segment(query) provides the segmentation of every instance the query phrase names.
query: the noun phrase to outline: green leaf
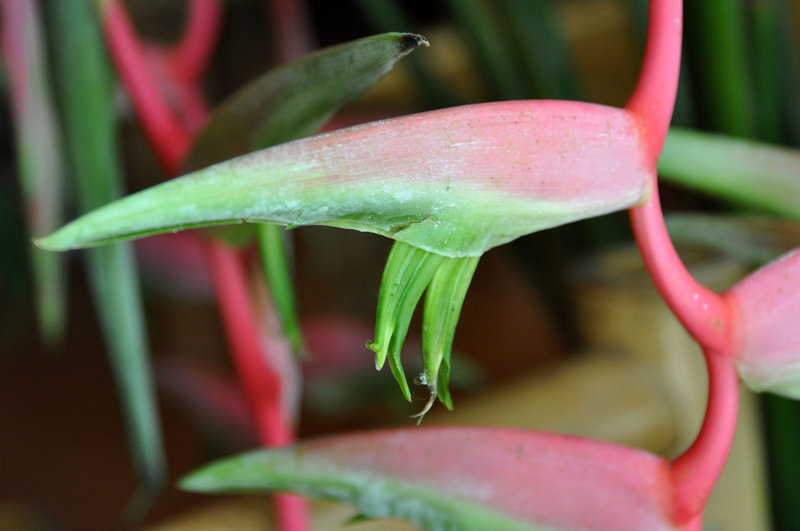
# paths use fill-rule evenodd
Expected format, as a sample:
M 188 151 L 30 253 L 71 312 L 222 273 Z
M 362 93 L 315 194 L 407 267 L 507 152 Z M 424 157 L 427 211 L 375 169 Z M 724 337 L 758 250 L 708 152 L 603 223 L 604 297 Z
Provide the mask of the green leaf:
M 429 45 L 423 36 L 405 33 L 391 33 L 358 40 L 322 50 L 268 72 L 233 95 L 215 111 L 193 143 L 191 151 L 183 166 L 185 171 L 195 170 L 245 153 L 312 134 L 340 108 L 360 96 L 388 73 L 397 61 L 418 47 Z M 278 227 L 262 226 L 256 233 L 271 294 L 287 335 L 296 353 L 303 350 L 284 238 Z
M 479 257 L 453 258 L 444 257 L 422 250 L 401 242 L 395 242 L 386 263 L 380 289 L 376 322 L 375 340 L 368 343 L 368 347 L 376 353 L 376 367 L 380 370 L 388 355 L 391 368 L 406 399 L 411 400 L 410 390 L 402 367 L 401 352 L 411 319 L 423 292 L 427 290 L 423 320 L 422 354 L 424 370 L 416 381 L 429 388 L 430 398 L 422 411 L 413 417 L 421 419 L 430 408 L 437 395 L 450 410 L 453 406 L 448 389 L 453 338 L 463 302 Z
M 800 151 L 717 135 L 678 128 L 671 128 L 658 164 L 659 177 L 744 206 L 790 219 L 800 220 L 800 199 Z
M 64 125 L 81 208 L 86 212 L 119 197 L 120 177 L 113 96 L 113 75 L 105 54 L 100 30 L 90 0 L 78 0 L 70 2 L 55 2 L 52 9 L 58 80 L 63 103 Z M 105 248 L 93 249 L 86 255 L 94 297 L 125 417 L 134 464 L 146 491 L 138 497 L 141 503 L 163 488 L 166 478 L 166 466 L 149 360 L 139 283 L 132 250 L 129 244 L 119 243 Z
M 683 529 L 668 520 L 669 502 L 673 487 L 666 461 L 645 452 L 589 440 L 535 432 L 503 429 L 455 427 L 429 429 L 421 428 L 372 432 L 325 438 L 283 448 L 251 452 L 210 464 L 181 480 L 182 489 L 209 493 L 289 491 L 316 498 L 335 500 L 354 505 L 358 513 L 373 518 L 402 518 L 424 530 L 584 530 L 618 529 L 623 521 L 626 529 Z
M 3 33 L 2 52 L 8 76 L 14 122 L 17 162 L 26 209 L 28 230 L 31 236 L 36 237 L 46 234 L 62 223 L 62 196 L 64 169 L 58 125 L 47 70 L 46 45 L 35 2 L 6 2 L 3 6 Z M 40 334 L 45 342 L 51 344 L 58 342 L 63 335 L 66 302 L 63 264 L 61 259 L 32 248 L 30 258 L 33 271 Z
M 204 129 L 195 139 L 190 152 L 183 165 L 185 173 L 262 148 L 271 146 L 313 134 L 341 107 L 364 93 L 390 71 L 397 61 L 420 46 L 428 46 L 427 40 L 420 35 L 405 33 L 386 33 L 327 48 L 272 70 L 234 95 L 215 111 Z

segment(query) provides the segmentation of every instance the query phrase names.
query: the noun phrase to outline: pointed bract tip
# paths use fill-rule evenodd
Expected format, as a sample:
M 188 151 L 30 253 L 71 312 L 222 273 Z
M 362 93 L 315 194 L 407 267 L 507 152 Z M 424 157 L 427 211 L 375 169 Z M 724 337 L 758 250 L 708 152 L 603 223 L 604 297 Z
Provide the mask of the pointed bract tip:
M 401 48 L 401 57 L 406 55 L 419 47 L 429 47 L 430 45 L 428 40 L 423 35 L 409 33 L 402 34 L 400 46 Z

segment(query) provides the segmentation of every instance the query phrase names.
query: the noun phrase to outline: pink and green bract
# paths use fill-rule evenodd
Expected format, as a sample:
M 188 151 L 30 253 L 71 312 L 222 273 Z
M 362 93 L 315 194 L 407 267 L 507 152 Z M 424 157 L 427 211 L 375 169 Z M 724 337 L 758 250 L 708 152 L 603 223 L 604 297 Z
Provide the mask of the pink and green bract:
M 290 226 L 327 225 L 378 233 L 440 255 L 450 257 L 478 256 L 490 248 L 531 232 L 641 204 L 649 195 L 649 174 L 640 147 L 643 137 L 641 122 L 630 112 L 591 104 L 554 101 L 519 101 L 460 107 L 367 124 L 285 144 L 224 162 L 131 196 L 81 218 L 37 243 L 43 247 L 58 250 L 106 243 L 119 239 L 210 225 L 243 222 L 271 222 Z

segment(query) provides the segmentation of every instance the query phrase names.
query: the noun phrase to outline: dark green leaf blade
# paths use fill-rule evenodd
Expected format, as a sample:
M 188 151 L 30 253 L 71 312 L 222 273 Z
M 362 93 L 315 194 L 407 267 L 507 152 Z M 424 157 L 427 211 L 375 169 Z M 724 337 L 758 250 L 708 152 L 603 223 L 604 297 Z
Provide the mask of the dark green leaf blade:
M 310 135 L 318 129 L 342 106 L 357 98 L 389 72 L 397 61 L 420 46 L 428 46 L 427 40 L 420 35 L 405 33 L 387 33 L 362 39 L 325 49 L 271 71 L 246 87 L 218 109 L 195 140 L 190 153 L 183 165 L 184 171 L 192 171 L 254 150 Z

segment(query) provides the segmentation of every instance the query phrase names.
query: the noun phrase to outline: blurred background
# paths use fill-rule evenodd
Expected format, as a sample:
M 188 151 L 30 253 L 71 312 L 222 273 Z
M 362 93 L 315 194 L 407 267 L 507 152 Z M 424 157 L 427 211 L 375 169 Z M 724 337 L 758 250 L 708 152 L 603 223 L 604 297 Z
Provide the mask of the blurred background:
M 424 423 L 493 423 L 579 434 L 635 446 L 674 457 L 691 442 L 702 418 L 705 384 L 699 352 L 656 297 L 635 251 L 625 212 L 538 233 L 486 253 L 480 263 L 465 302 L 455 340 L 453 387 L 455 413 L 437 406 Z M 118 400 L 79 252 L 67 254 L 68 307 L 64 338 L 49 346 L 39 339 L 10 106 L 0 106 L 0 529 L 112 529 L 128 527 L 123 516 L 136 487 Z M 304 5 L 313 46 L 323 47 L 387 30 L 423 33 L 432 44 L 404 60 L 382 82 L 340 114 L 345 124 L 465 103 L 518 98 L 572 99 L 623 106 L 636 81 L 645 35 L 647 2 L 638 0 L 427 0 L 423 1 L 309 0 Z M 205 267 L 196 248 L 181 239 L 142 240 L 136 247 L 171 484 L 136 527 L 197 528 L 192 518 L 221 501 L 177 491 L 173 480 L 213 458 L 258 445 L 254 430 L 234 383 L 226 345 Z M 310 355 L 305 364 L 300 438 L 388 425 L 409 425 L 418 405 L 404 402 L 389 371 L 377 373 L 364 342 L 371 338 L 379 283 L 391 241 L 372 235 L 312 226 L 292 231 L 297 300 Z M 699 0 L 686 6 L 685 55 L 675 125 L 777 144 L 800 147 L 800 49 L 797 44 L 800 0 Z M 725 489 L 709 509 L 709 529 L 800 529 L 800 420 L 796 403 L 773 397 L 747 396 Z M 216 103 L 275 64 L 269 5 L 264 0 L 226 0 L 218 45 L 204 83 L 209 102 Z M 681 254 L 701 281 L 721 291 L 765 260 L 800 242 L 797 222 L 768 220 L 749 243 L 768 254 L 741 256 L 690 236 L 701 230 L 694 225 L 675 234 Z M 161 181 L 165 177 L 143 136 L 121 87 L 116 95 L 126 192 L 133 192 Z M 142 37 L 166 43 L 178 38 L 186 12 L 183 0 L 142 0 L 126 3 Z M 666 212 L 699 212 L 713 216 L 759 212 L 664 181 L 661 195 Z M 220 527 L 260 528 L 266 508 L 233 499 L 242 520 L 221 520 Z M 418 320 L 407 343 L 408 365 L 419 364 Z M 51 3 L 39 1 L 47 34 Z M 783 239 L 760 246 L 779 231 Z

